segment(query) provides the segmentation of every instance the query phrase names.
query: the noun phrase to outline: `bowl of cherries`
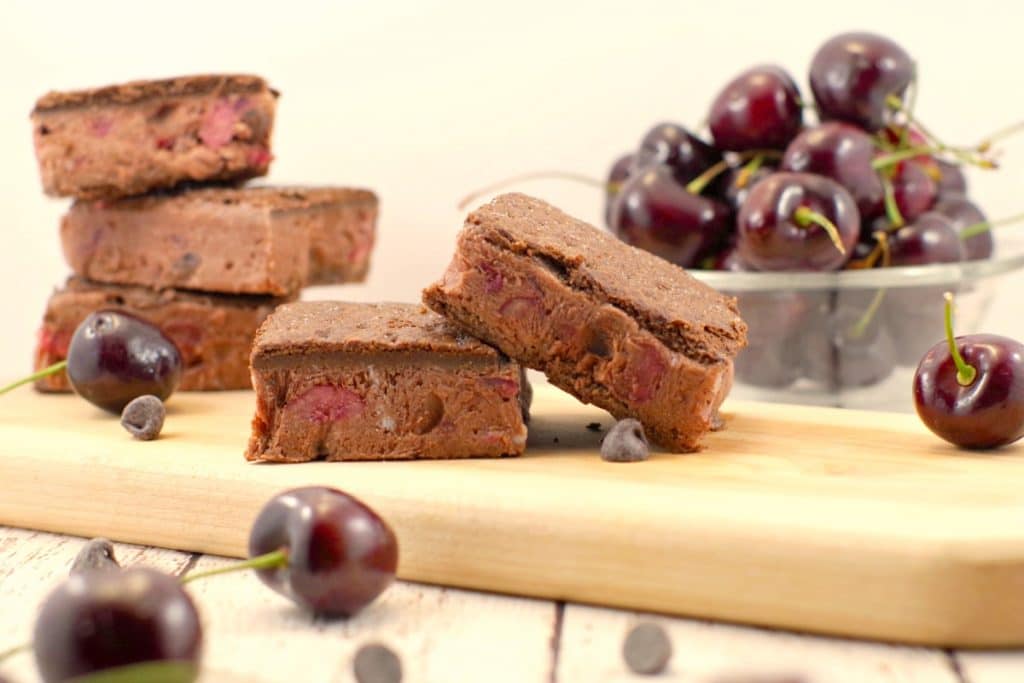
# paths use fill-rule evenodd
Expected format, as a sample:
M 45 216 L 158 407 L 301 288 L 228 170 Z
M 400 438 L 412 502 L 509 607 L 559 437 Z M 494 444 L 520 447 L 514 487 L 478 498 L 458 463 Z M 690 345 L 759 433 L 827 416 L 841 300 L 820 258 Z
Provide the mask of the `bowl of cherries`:
M 1006 128 L 974 146 L 952 146 L 939 139 L 914 113 L 917 80 L 914 61 L 902 47 L 885 37 L 868 33 L 845 33 L 827 40 L 811 58 L 808 98 L 787 71 L 775 65 L 754 66 L 727 83 L 710 104 L 705 137 L 672 122 L 655 125 L 643 137 L 638 148 L 615 161 L 607 178 L 605 216 L 609 229 L 622 240 L 673 261 L 717 289 L 737 297 L 751 340 L 736 362 L 737 396 L 755 399 L 879 409 L 914 410 L 906 387 L 923 355 L 943 336 L 943 292 L 957 294 L 960 328 L 971 332 L 980 326 L 999 277 L 1024 266 L 1024 249 L 993 227 L 1019 217 L 991 220 L 970 197 L 963 168 L 996 169 L 994 144 L 1018 127 Z

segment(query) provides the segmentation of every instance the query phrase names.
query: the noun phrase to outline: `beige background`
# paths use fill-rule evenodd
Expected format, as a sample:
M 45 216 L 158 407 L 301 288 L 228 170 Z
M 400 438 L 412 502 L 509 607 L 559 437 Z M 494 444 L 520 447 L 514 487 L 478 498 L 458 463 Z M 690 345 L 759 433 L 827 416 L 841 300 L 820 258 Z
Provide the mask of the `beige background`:
M 47 90 L 93 86 L 121 80 L 214 71 L 246 71 L 264 74 L 281 92 L 272 181 L 365 184 L 382 197 L 380 239 L 371 278 L 365 286 L 311 291 L 311 296 L 410 300 L 443 269 L 462 216 L 454 205 L 465 192 L 508 174 L 551 168 L 603 175 L 612 158 L 634 146 L 649 125 L 665 118 L 697 125 L 720 84 L 750 64 L 771 60 L 789 67 L 803 84 L 808 60 L 821 41 L 841 30 L 866 27 L 899 39 L 919 62 L 922 86 L 918 111 L 932 127 L 954 141 L 969 142 L 1024 115 L 1020 49 L 1024 12 L 1013 2 L 731 2 L 558 3 L 526 0 L 502 4 L 470 1 L 225 3 L 206 1 L 45 3 L 8 1 L 0 4 L 0 63 L 4 72 L 0 103 L 0 202 L 2 213 L 0 285 L 5 335 L 0 336 L 0 375 L 9 376 L 28 368 L 35 329 L 48 291 L 66 275 L 56 236 L 58 219 L 67 202 L 43 198 L 35 169 L 27 115 L 35 99 Z M 994 217 L 1024 210 L 1024 136 L 1008 146 L 1004 170 L 974 178 L 975 194 Z M 595 189 L 561 182 L 533 182 L 521 186 L 590 221 L 600 221 L 601 198 Z M 987 328 L 1024 337 L 1018 296 L 1024 279 L 1006 280 Z

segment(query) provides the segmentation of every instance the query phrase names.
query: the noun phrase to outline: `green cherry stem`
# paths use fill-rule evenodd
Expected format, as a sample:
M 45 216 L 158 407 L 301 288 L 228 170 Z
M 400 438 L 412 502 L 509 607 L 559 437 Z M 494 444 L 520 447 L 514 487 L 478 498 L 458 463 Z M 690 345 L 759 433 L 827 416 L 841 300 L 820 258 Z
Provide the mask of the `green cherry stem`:
M 887 217 L 890 223 L 891 229 L 897 229 L 905 226 L 905 220 L 899 208 L 895 198 L 895 190 L 891 178 L 880 173 L 884 191 L 884 204 Z
M 181 578 L 181 583 L 186 584 L 199 579 L 217 575 L 252 569 L 269 569 L 287 567 L 289 556 L 287 550 L 280 549 L 266 554 L 257 556 L 236 564 L 187 575 Z
M 1020 213 L 1014 215 L 990 221 L 983 221 L 969 225 L 960 232 L 960 237 L 962 241 L 986 232 L 997 226 L 1008 224 L 1024 220 L 1024 213 Z
M 735 162 L 728 159 L 723 159 L 708 168 L 684 186 L 690 194 L 700 194 L 715 178 L 733 168 Z M 760 157 L 780 159 L 783 153 L 778 150 L 763 149 L 761 150 L 749 150 L 736 155 L 737 160 L 745 162 Z
M 854 338 L 861 338 L 866 332 L 868 326 L 877 314 L 887 292 L 886 288 L 880 288 L 875 294 L 864 313 L 853 325 L 850 329 L 850 335 Z M 876 248 L 872 253 L 874 259 L 869 267 L 873 266 L 880 252 L 883 268 L 891 265 L 891 258 L 887 234 L 881 230 L 873 233 L 877 243 Z
M 995 141 L 1011 136 L 1023 130 L 1024 130 L 1024 121 L 1018 121 L 991 134 L 987 137 L 978 145 L 978 149 L 982 151 L 988 151 Z
M 842 242 L 840 234 L 837 228 L 832 221 L 822 214 L 811 209 L 805 206 L 801 206 L 796 209 L 793 215 L 793 219 L 799 227 L 807 228 L 813 225 L 821 227 L 828 235 L 835 246 L 842 254 L 846 254 L 846 249 Z
M 749 182 L 750 178 L 756 173 L 763 164 L 765 158 L 765 154 L 759 154 L 742 167 L 737 176 L 735 185 L 739 188 L 745 188 Z
M 463 211 L 469 204 L 482 196 L 501 189 L 509 185 L 534 180 L 556 179 L 561 180 L 570 180 L 606 190 L 615 190 L 617 184 L 605 182 L 591 177 L 584 174 L 560 171 L 536 171 L 512 176 L 479 189 L 472 192 L 459 201 L 456 208 Z
M 24 378 L 18 380 L 0 388 L 0 395 L 4 394 L 18 387 L 35 381 L 57 373 L 65 369 L 67 365 L 67 360 L 62 360 L 47 367 Z
M 977 375 L 977 369 L 966 362 L 959 351 L 953 332 L 953 296 L 952 292 L 945 292 L 944 296 L 945 302 L 944 317 L 945 333 L 950 352 L 957 370 L 956 377 L 958 384 L 965 387 L 973 383 Z

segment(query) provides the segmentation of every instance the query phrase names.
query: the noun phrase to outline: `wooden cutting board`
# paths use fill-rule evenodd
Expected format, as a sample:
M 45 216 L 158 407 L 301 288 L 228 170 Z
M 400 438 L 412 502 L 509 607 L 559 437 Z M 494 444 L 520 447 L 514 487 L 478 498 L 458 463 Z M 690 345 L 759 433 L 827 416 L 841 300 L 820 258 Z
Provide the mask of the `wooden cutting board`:
M 308 484 L 334 485 L 364 499 L 393 524 L 401 543 L 400 576 L 426 582 L 852 636 L 956 647 L 1024 646 L 1024 449 L 1020 445 L 987 455 L 959 452 L 927 433 L 914 416 L 736 402 L 726 405 L 727 429 L 709 437 L 706 451 L 697 455 L 655 454 L 647 463 L 605 464 L 597 455 L 601 434 L 587 429 L 588 423 L 612 424 L 608 415 L 543 384 L 537 388 L 527 457 L 497 460 L 254 465 L 241 458 L 254 402 L 251 392 L 175 395 L 161 440 L 135 443 L 115 420 L 73 396 L 43 396 L 26 389 L 0 398 L 0 523 L 202 552 L 244 556 L 250 522 L 263 503 L 281 489 Z

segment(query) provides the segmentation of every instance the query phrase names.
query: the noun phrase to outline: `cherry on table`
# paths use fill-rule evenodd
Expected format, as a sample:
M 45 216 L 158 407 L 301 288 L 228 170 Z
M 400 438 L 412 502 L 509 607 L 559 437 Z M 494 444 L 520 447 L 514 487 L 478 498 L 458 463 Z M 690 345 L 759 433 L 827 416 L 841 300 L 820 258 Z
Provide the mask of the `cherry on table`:
M 792 77 L 783 68 L 772 65 L 760 65 L 745 71 L 731 81 L 721 90 L 712 103 L 708 117 L 709 126 L 715 146 L 721 150 L 742 151 L 761 149 L 784 149 L 802 127 L 803 111 L 799 90 Z
M 33 648 L 38 669 L 43 680 L 50 683 L 113 668 L 149 662 L 165 662 L 180 664 L 184 679 L 193 681 L 197 677 L 202 638 L 201 624 L 195 605 L 176 578 L 149 568 L 131 568 L 120 571 L 86 571 L 71 575 L 45 599 L 35 622 Z
M 263 507 L 252 526 L 249 542 L 250 558 L 278 556 L 284 559 L 275 564 L 267 563 L 256 572 L 263 582 L 300 605 L 320 614 L 331 616 L 350 616 L 370 603 L 394 580 L 398 562 L 398 544 L 393 531 L 375 512 L 358 500 L 336 489 L 313 486 L 287 491 L 276 496 Z
M 722 159 L 721 153 L 716 149 L 682 126 L 672 123 L 662 123 L 655 126 L 646 133 L 635 156 L 635 164 L 638 170 L 660 163 L 670 168 L 678 183 L 685 185 Z
M 824 43 L 812 58 L 809 77 L 812 92 L 822 118 L 846 121 L 860 126 L 869 131 L 879 130 L 889 122 L 892 112 L 889 100 L 892 96 L 901 98 L 914 77 L 914 63 L 905 50 L 893 41 L 883 36 L 865 32 L 851 32 L 835 36 Z
M 662 164 L 647 169 L 629 179 L 612 205 L 609 220 L 611 231 L 627 243 L 655 254 L 683 267 L 692 267 L 711 254 L 724 242 L 731 227 L 731 213 L 728 207 L 719 201 L 692 193 L 678 183 L 670 169 Z
M 968 449 L 993 449 L 1012 443 L 1024 437 L 1024 344 L 1000 335 L 982 334 L 954 337 L 952 322 L 952 295 L 947 292 L 944 315 L 946 339 L 936 344 L 921 359 L 914 377 L 913 388 L 915 406 L 922 421 L 934 433 L 952 444 Z
M 864 131 L 849 124 L 838 122 L 830 122 L 806 129 L 796 136 L 785 151 L 781 164 L 781 170 L 823 175 L 842 185 L 852 196 L 862 219 L 868 220 L 884 213 L 885 187 L 877 169 L 873 165 L 877 152 L 875 141 Z
M 780 172 L 767 177 L 752 188 L 737 217 L 737 247 L 740 258 L 757 270 L 807 270 L 826 271 L 839 269 L 848 259 L 860 233 L 860 219 L 853 199 L 843 187 L 827 178 L 813 174 Z

